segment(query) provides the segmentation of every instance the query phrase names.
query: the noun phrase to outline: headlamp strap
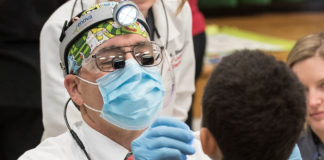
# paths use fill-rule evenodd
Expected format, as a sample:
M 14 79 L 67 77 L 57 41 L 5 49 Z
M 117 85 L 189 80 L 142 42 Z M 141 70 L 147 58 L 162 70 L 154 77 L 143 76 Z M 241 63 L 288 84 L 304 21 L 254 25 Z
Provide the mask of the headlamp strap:
M 60 41 L 61 42 L 62 42 L 66 35 L 65 32 L 68 27 L 68 21 L 66 20 L 63 25 L 62 31 L 59 39 Z

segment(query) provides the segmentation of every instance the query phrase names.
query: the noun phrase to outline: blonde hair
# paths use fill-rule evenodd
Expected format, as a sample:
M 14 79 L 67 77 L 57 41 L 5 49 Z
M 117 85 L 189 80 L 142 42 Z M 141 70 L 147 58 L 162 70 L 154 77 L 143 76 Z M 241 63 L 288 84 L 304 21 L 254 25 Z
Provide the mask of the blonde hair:
M 309 58 L 317 55 L 323 58 L 324 60 L 324 32 L 322 32 L 315 34 L 311 34 L 304 37 L 298 40 L 291 51 L 290 52 L 287 58 L 287 65 L 291 68 L 296 63 Z
M 179 14 L 180 13 L 182 9 L 185 4 L 185 2 L 188 0 L 181 0 L 181 1 L 177 9 L 176 14 Z

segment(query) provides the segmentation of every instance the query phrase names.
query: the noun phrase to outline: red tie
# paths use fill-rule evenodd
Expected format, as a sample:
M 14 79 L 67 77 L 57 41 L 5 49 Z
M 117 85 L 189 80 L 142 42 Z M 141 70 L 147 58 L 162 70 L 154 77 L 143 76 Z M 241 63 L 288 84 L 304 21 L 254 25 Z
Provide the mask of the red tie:
M 134 160 L 134 157 L 132 153 L 131 152 L 127 154 L 124 160 Z

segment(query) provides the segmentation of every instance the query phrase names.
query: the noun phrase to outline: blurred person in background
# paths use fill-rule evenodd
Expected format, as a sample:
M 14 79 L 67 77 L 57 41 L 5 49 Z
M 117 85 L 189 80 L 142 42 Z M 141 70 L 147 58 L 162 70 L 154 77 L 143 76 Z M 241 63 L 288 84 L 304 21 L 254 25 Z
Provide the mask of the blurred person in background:
M 0 83 L 0 95 L 1 99 L 0 103 L 1 113 L 0 126 L 1 130 L 0 135 L 1 139 L 0 160 L 14 160 L 26 150 L 34 147 L 39 143 L 43 129 L 42 123 L 41 102 L 41 98 L 39 56 L 39 38 L 41 27 L 53 11 L 62 4 L 66 0 L 21 0 L 17 1 L 1 0 L 0 3 L 0 58 L 0 67 L 3 68 Z
M 188 0 L 191 9 L 192 15 L 192 31 L 194 48 L 196 69 L 195 70 L 195 81 L 198 79 L 201 73 L 203 65 L 203 59 L 205 54 L 206 44 L 206 35 L 205 30 L 206 26 L 204 16 L 200 10 L 199 9 L 198 4 L 198 0 Z M 189 126 L 191 126 L 192 120 L 192 107 L 191 107 L 188 114 L 188 118 L 186 122 Z
M 206 36 L 205 29 L 206 27 L 204 15 L 202 13 L 199 9 L 198 4 L 198 0 L 190 0 L 188 1 L 191 8 L 192 16 L 192 31 L 194 47 L 195 58 L 196 60 L 196 64 L 195 79 L 197 80 L 201 73 L 203 65 L 203 58 L 205 54 L 206 42 Z
M 297 42 L 289 54 L 287 60 L 287 65 L 296 73 L 300 80 L 303 84 L 305 88 L 305 92 L 307 99 L 307 110 L 306 119 L 307 125 L 298 143 L 303 160 L 319 160 L 324 158 L 324 92 L 324 32 L 308 35 L 298 40 Z

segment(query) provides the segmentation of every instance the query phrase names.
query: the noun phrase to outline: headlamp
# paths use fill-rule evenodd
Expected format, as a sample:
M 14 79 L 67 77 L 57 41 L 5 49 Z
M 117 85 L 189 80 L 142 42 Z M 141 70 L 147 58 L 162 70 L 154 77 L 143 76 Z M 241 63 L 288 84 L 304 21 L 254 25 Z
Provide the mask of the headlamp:
M 105 32 L 106 36 L 104 40 L 99 39 L 96 44 L 101 44 L 106 40 L 120 34 L 126 34 L 129 32 L 124 30 L 124 33 L 118 33 L 121 31 L 115 31 L 121 28 L 127 28 L 135 26 L 129 26 L 139 22 L 137 27 L 141 27 L 149 33 L 149 28 L 146 22 L 144 17 L 139 10 L 135 3 L 127 0 L 123 1 L 117 2 L 112 1 L 100 3 L 83 12 L 77 16 L 77 20 L 73 22 L 71 20 L 69 23 L 66 21 L 63 27 L 62 32 L 60 38 L 61 43 L 60 46 L 60 51 L 61 67 L 64 71 L 64 76 L 70 73 L 69 69 L 71 69 L 71 67 L 76 65 L 81 66 L 83 59 L 88 57 L 92 50 L 98 46 L 92 44 L 96 41 L 92 39 L 89 40 L 90 36 L 85 40 L 90 48 L 87 51 L 87 53 L 83 53 L 86 49 L 83 48 L 83 52 L 79 51 L 74 54 L 81 54 L 71 58 L 74 60 L 73 63 L 69 62 L 67 57 L 70 55 L 69 51 L 75 47 L 75 43 L 79 43 L 81 37 L 90 30 L 97 26 L 106 21 L 113 22 L 111 25 L 111 32 Z M 120 67 L 124 64 L 119 63 L 116 59 L 116 65 Z M 103 32 L 98 31 L 96 35 L 98 39 L 98 34 Z M 109 29 L 103 28 L 105 31 Z M 76 49 L 80 49 L 83 45 Z
M 122 1 L 118 3 L 120 4 L 115 6 L 113 16 L 114 14 L 114 21 L 118 23 L 118 24 L 123 26 L 127 26 L 136 22 L 139 10 L 135 4 L 134 6 L 134 3 L 130 1 Z

